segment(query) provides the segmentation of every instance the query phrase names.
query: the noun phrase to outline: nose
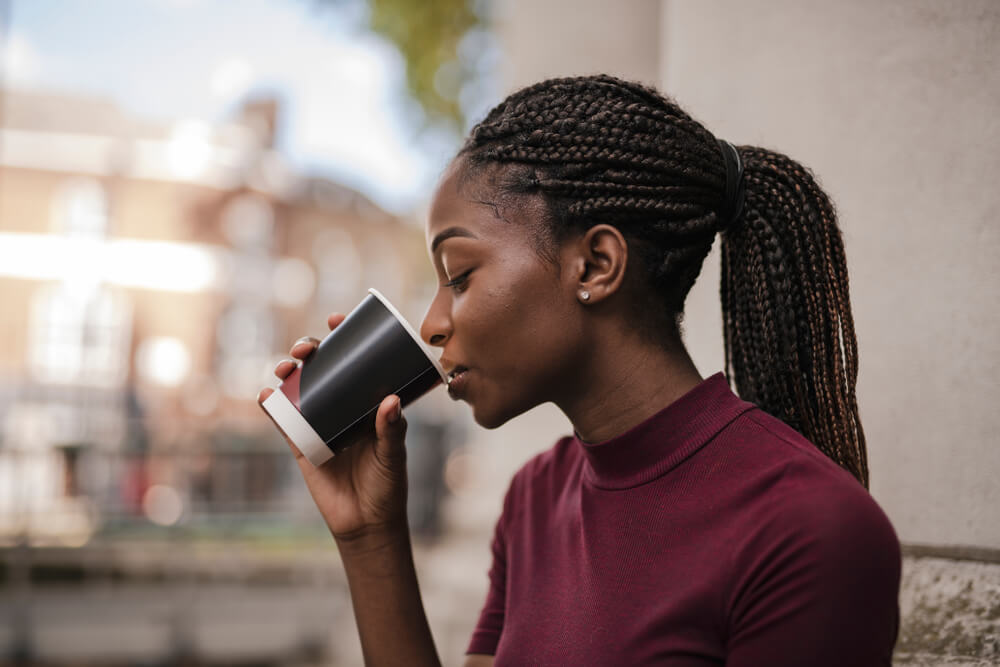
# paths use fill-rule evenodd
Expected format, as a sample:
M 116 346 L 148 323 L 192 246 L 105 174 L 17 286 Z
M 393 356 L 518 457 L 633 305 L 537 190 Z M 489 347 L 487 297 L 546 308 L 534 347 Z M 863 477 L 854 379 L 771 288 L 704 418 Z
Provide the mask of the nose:
M 439 293 L 430 304 L 420 327 L 421 338 L 430 345 L 443 347 L 450 336 L 452 331 L 450 318 L 445 301 Z

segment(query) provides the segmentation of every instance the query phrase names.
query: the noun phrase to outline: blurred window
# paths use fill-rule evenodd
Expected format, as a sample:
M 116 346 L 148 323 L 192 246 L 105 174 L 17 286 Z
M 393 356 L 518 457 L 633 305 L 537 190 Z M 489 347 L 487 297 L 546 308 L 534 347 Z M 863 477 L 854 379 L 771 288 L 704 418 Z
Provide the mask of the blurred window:
M 273 242 L 275 221 L 273 208 L 267 200 L 259 196 L 251 194 L 239 194 L 226 205 L 222 215 L 222 229 L 226 238 L 236 250 L 246 253 L 269 255 Z
M 272 204 L 262 197 L 252 194 L 240 194 L 230 201 L 223 212 L 221 222 L 223 233 L 233 248 L 231 271 L 230 300 L 217 322 L 216 341 L 218 375 L 223 392 L 230 396 L 241 398 L 252 397 L 267 378 L 275 341 L 274 315 L 269 302 L 275 263 L 272 252 L 275 228 L 275 214 Z
M 275 344 L 274 315 L 266 305 L 250 303 L 232 303 L 219 318 L 217 333 L 217 346 L 218 374 L 223 391 L 229 396 L 245 399 L 255 396 L 261 385 L 268 380 L 269 367 L 273 366 L 272 353 Z
M 319 232 L 314 239 L 311 252 L 313 262 L 318 270 L 318 283 L 316 292 L 314 320 L 324 321 L 331 310 L 340 310 L 346 312 L 360 299 L 362 286 L 362 265 L 360 253 L 352 236 L 346 229 L 331 226 Z
M 131 328 L 129 306 L 125 297 L 100 283 L 100 252 L 108 227 L 107 195 L 100 183 L 91 179 L 74 179 L 65 184 L 53 201 L 53 226 L 57 233 L 74 239 L 78 245 L 64 281 L 39 288 L 33 300 L 29 356 L 31 372 L 42 382 L 78 384 L 92 386 L 120 386 L 126 380 Z
M 130 332 L 129 319 L 130 312 L 126 302 L 108 288 L 98 286 L 92 291 L 82 293 L 65 284 L 41 287 L 35 295 L 32 315 L 29 357 L 33 374 L 42 382 L 114 387 L 122 385 L 126 379 Z
M 108 219 L 108 204 L 106 191 L 100 183 L 93 179 L 73 179 L 64 184 L 57 193 L 52 208 L 52 227 L 57 233 L 78 238 L 102 239 L 107 235 Z

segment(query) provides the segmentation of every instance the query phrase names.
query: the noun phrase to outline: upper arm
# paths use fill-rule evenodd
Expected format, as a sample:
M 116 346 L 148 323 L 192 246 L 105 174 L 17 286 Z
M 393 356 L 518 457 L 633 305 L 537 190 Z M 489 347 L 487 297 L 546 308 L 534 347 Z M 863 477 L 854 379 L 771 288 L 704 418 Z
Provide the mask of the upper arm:
M 510 516 L 511 509 L 510 505 L 513 485 L 513 481 L 505 497 L 503 510 L 497 522 L 491 546 L 492 560 L 488 575 L 489 585 L 485 602 L 482 608 L 467 649 L 468 661 L 466 665 L 480 666 L 493 663 L 494 655 L 503 629 L 506 611 L 507 558 L 506 549 L 506 523 Z
M 494 660 L 494 656 L 490 655 L 473 655 L 471 654 L 466 656 L 466 660 L 464 663 L 464 667 L 492 667 Z

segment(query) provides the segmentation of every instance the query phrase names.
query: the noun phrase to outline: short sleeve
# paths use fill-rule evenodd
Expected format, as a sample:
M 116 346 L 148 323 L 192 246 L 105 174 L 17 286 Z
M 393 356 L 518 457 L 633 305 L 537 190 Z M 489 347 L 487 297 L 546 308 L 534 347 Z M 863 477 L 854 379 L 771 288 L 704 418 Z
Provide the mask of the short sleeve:
M 504 509 L 496 525 L 491 547 L 492 553 L 492 563 L 489 572 L 489 587 L 485 603 L 482 609 L 466 654 L 495 655 L 503 628 L 506 608 L 506 588 L 507 558 L 505 532 L 506 522 L 509 517 L 508 505 L 511 494 L 509 490 L 504 503 Z
M 782 508 L 749 530 L 754 534 L 737 556 L 736 575 L 729 612 L 729 638 L 727 667 L 740 667 L 809 665 L 819 667 L 851 665 L 858 667 L 890 665 L 899 626 L 898 596 L 901 568 L 901 555 L 898 539 L 887 517 L 863 488 L 818 489 L 785 501 Z

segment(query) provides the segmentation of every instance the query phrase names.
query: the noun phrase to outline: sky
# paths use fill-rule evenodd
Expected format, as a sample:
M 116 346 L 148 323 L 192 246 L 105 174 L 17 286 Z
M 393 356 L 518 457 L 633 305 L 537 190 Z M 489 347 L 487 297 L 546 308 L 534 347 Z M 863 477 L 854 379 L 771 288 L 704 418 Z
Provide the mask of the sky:
M 438 176 L 456 147 L 455 139 L 439 132 L 420 131 L 419 112 L 405 94 L 403 61 L 393 46 L 364 30 L 358 2 L 309 0 L 7 0 L 9 20 L 3 54 L 3 85 L 110 97 L 127 111 L 159 121 L 220 121 L 231 115 L 245 96 L 266 91 L 280 95 L 285 115 L 279 130 L 279 150 L 304 172 L 336 180 L 358 189 L 392 212 L 405 213 L 420 208 L 428 199 Z

